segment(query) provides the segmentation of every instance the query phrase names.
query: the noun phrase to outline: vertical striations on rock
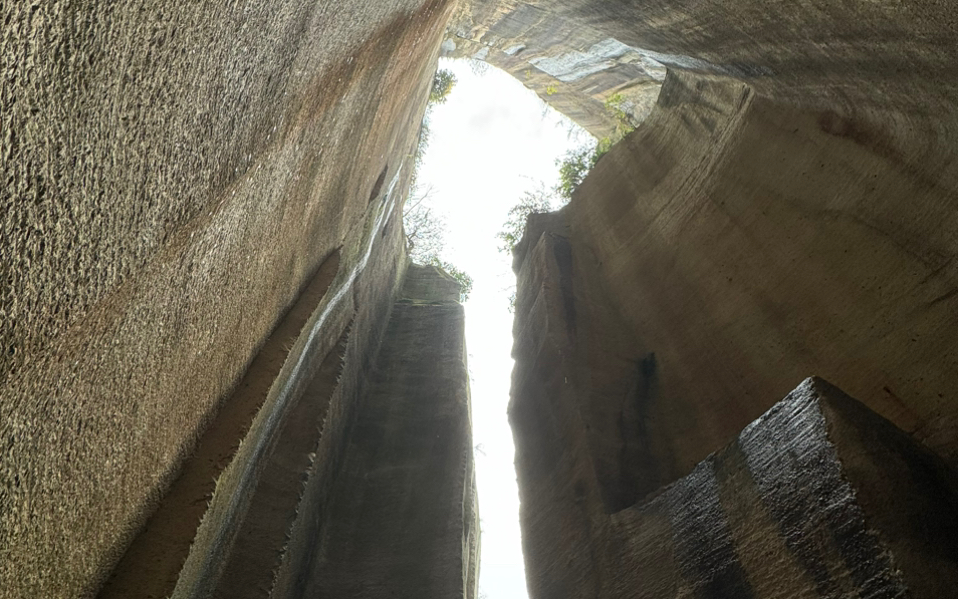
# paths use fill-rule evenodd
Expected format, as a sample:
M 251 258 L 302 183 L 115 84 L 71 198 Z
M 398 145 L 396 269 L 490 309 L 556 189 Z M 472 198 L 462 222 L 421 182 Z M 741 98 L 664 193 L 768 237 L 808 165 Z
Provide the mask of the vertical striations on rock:
M 475 599 L 478 573 L 479 538 L 463 316 L 457 282 L 432 266 L 411 265 L 407 271 L 403 291 L 396 301 L 368 382 L 361 397 L 355 422 L 350 428 L 340 467 L 326 489 L 310 488 L 299 512 L 294 535 L 273 596 L 292 599 L 312 596 L 388 598 L 409 596 Z M 313 501 L 309 494 L 328 494 L 326 502 Z
M 958 465 L 958 361 L 953 332 L 958 324 L 958 46 L 958 7 L 920 0 L 844 5 L 815 0 L 790 3 L 744 2 L 546 0 L 541 2 L 475 3 L 471 14 L 486 14 L 480 39 L 499 44 L 492 32 L 514 14 L 538 13 L 528 31 L 555 23 L 559 50 L 569 21 L 647 55 L 668 68 L 656 103 L 643 124 L 602 157 L 561 212 L 531 217 L 513 260 L 518 279 L 511 417 L 516 439 L 524 547 L 531 598 L 628 596 L 777 597 L 801 588 L 806 596 L 941 596 L 954 586 L 953 524 L 956 513 L 951 481 L 928 484 L 923 472 L 953 472 Z M 738 434 L 812 372 L 827 378 L 903 431 L 887 437 L 877 431 L 893 426 L 875 416 L 828 420 L 847 480 L 863 475 L 875 486 L 847 505 L 829 504 L 834 488 L 809 499 L 803 486 L 779 479 L 760 492 L 718 462 L 735 458 L 729 443 L 789 444 L 786 440 L 756 432 L 773 421 L 767 417 Z M 868 529 L 841 523 L 820 530 L 800 522 L 822 506 L 844 513 L 862 509 Z M 770 569 L 746 547 L 779 529 L 785 538 Z M 862 466 L 851 455 L 874 450 L 894 466 Z M 934 467 L 910 461 L 918 442 L 934 453 Z M 937 535 L 921 509 L 942 513 L 943 535 Z M 878 520 L 896 510 L 909 515 L 895 522 Z
M 736 80 L 676 72 L 668 78 L 656 109 L 642 126 L 602 158 L 577 191 L 569 205 L 542 226 L 533 225 L 518 248 L 516 269 L 528 290 L 520 290 L 519 327 L 530 328 L 538 309 L 576 333 L 565 342 L 566 377 L 580 404 L 596 471 L 609 510 L 623 506 L 689 472 L 703 457 L 723 445 L 809 371 L 828 377 L 939 453 L 953 465 L 958 464 L 958 409 L 949 392 L 958 383 L 955 348 L 949 331 L 958 323 L 957 280 L 950 266 L 958 250 L 951 232 L 958 226 L 955 195 L 940 171 L 938 185 L 925 184 L 944 156 L 938 156 L 921 167 L 834 134 L 836 122 L 815 111 L 804 111 L 758 95 L 751 87 Z M 540 235 L 562 238 L 568 245 L 565 261 L 565 312 L 551 311 L 533 298 L 561 285 L 547 270 L 536 270 Z
M 910 597 L 915 599 L 951 596 L 958 580 L 958 476 L 937 457 L 895 427 L 823 380 L 810 378 L 737 436 L 733 443 L 701 462 L 693 471 L 652 498 L 611 515 L 602 528 L 606 540 L 600 559 L 606 596 L 649 598 L 687 596 L 708 598 L 821 597 Z
M 217 572 L 244 551 L 239 541 L 247 514 L 259 514 L 255 487 L 288 447 L 281 441 L 313 375 L 353 323 L 342 367 L 345 400 L 330 399 L 328 427 L 311 431 L 317 456 L 338 438 L 353 394 L 380 339 L 403 267 L 400 208 L 411 173 L 410 161 L 451 3 L 443 0 L 230 3 L 130 1 L 3 3 L 0 45 L 2 152 L 0 171 L 0 454 L 0 597 L 93 597 L 155 510 L 208 428 L 231 431 L 204 467 L 189 470 L 188 509 L 163 512 L 184 515 L 172 528 L 162 566 L 142 554 L 155 570 L 130 569 L 155 581 L 164 597 L 179 580 L 178 593 L 215 588 Z M 323 264 L 333 266 L 304 312 L 319 311 L 270 341 L 260 379 L 241 380 L 263 343 Z M 105 592 L 128 598 L 153 594 L 154 588 L 118 574 Z M 287 467 L 303 469 L 301 447 Z M 271 582 L 272 564 L 255 579 Z M 177 578 L 191 543 L 185 578 Z M 298 497 L 301 469 L 289 494 Z M 223 428 L 218 413 L 236 420 Z

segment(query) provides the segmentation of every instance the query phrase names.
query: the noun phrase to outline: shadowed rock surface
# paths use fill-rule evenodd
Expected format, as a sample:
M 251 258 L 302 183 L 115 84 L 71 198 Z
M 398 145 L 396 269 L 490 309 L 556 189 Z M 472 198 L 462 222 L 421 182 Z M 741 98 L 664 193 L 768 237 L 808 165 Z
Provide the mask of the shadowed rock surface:
M 349 436 L 338 474 L 329 489 L 309 483 L 299 512 L 288 555 L 273 595 L 279 597 L 450 597 L 475 598 L 479 564 L 479 526 L 473 457 L 463 315 L 457 282 L 434 267 L 412 265 L 407 273 L 403 291 L 393 308 L 385 336 Z
M 314 279 L 264 344 L 231 397 L 226 400 L 213 422 L 203 434 L 191 456 L 183 463 L 179 475 L 143 529 L 127 550 L 99 595 L 101 599 L 131 599 L 169 596 L 174 589 L 198 528 L 216 488 L 216 481 L 228 467 L 250 426 L 266 400 L 270 389 L 317 306 L 323 301 L 339 268 L 339 255 L 335 254 L 319 268 Z M 315 395 L 318 402 L 329 401 L 341 368 L 344 348 L 336 347 L 325 358 L 299 405 L 306 406 Z M 282 463 L 270 465 L 269 476 L 292 476 L 294 490 L 306 466 L 292 467 Z M 307 428 L 311 447 L 314 443 L 317 415 L 308 413 L 292 418 L 292 425 Z M 272 524 L 274 534 L 284 535 L 287 528 L 261 515 L 247 519 L 248 523 Z M 265 570 L 271 579 L 272 569 L 251 567 L 235 580 L 245 582 Z M 282 513 L 282 500 L 274 497 L 269 500 L 274 512 Z M 298 495 L 282 489 L 285 499 L 295 501 Z M 261 536 L 253 535 L 258 546 L 268 545 Z M 306 458 L 307 449 L 291 460 Z
M 958 581 L 958 476 L 936 456 L 852 398 L 819 379 L 809 379 L 760 418 L 751 424 L 729 445 L 696 466 L 692 472 L 649 499 L 610 515 L 602 513 L 586 469 L 576 468 L 574 459 L 562 459 L 550 473 L 553 480 L 570 479 L 580 521 L 588 527 L 591 542 L 567 559 L 572 528 L 549 526 L 550 517 L 532 516 L 540 509 L 554 509 L 523 493 L 526 548 L 530 556 L 530 592 L 532 596 L 683 597 L 717 598 L 780 597 L 902 597 L 929 598 L 951 596 Z M 512 418 L 520 439 L 530 439 L 545 427 L 528 416 L 529 411 L 546 407 L 515 404 Z M 550 461 L 548 449 L 526 442 L 519 449 L 523 463 Z M 562 409 L 555 405 L 551 415 L 559 417 Z
M 311 338 L 290 342 L 282 373 L 259 391 L 220 456 L 216 492 L 194 545 L 194 554 L 209 552 L 186 563 L 190 579 L 212 585 L 207 562 L 230 552 L 235 534 L 249 506 L 233 492 L 258 479 L 281 427 L 319 364 L 354 322 L 343 373 L 349 402 L 378 344 L 403 266 L 400 214 L 421 119 L 449 6 L 448 2 L 395 1 L 334 3 L 94 2 L 3 3 L 2 12 L 0 115 L 3 130 L 0 203 L 0 490 L 0 597 L 88 597 L 94 595 L 162 497 L 267 337 L 322 263 L 338 255 L 338 269 L 319 310 L 328 310 Z M 330 418 L 317 454 L 334 442 L 348 419 Z M 209 479 L 198 480 L 200 507 L 210 501 Z M 329 412 L 338 416 L 352 409 L 333 401 Z M 238 466 L 232 453 L 243 438 Z
M 956 213 L 947 171 L 926 172 L 947 158 L 936 154 L 922 165 L 903 165 L 895 157 L 835 134 L 833 115 L 801 110 L 758 95 L 748 85 L 731 80 L 676 72 L 668 78 L 650 119 L 600 160 L 563 211 L 532 223 L 515 256 L 519 282 L 516 358 L 523 359 L 522 333 L 547 318 L 551 330 L 568 331 L 557 341 L 567 363 L 564 374 L 590 426 L 588 439 L 609 510 L 621 508 L 685 474 L 710 452 L 722 446 L 807 372 L 818 372 L 834 381 L 956 465 L 958 408 L 950 396 L 958 381 L 952 331 L 958 322 L 954 273 Z
M 0 152 L 0 597 L 73 597 L 108 596 L 291 597 L 326 594 L 474 596 L 478 550 L 461 321 L 452 283 L 428 268 L 407 270 L 399 220 L 430 82 L 450 15 L 452 49 L 498 63 L 599 136 L 614 125 L 603 102 L 621 91 L 644 124 L 602 158 L 561 213 L 535 217 L 517 250 L 516 363 L 511 414 L 516 430 L 524 538 L 532 598 L 667 595 L 713 597 L 831 596 L 859 590 L 867 596 L 943 596 L 956 587 L 953 467 L 958 466 L 958 363 L 953 334 L 958 324 L 958 210 L 958 9 L 943 1 L 600 0 L 484 1 L 407 0 L 222 3 L 7 2 L 0 9 Z M 864 402 L 866 410 L 815 382 L 739 434 L 808 373 L 819 373 Z
M 643 124 L 601 159 L 561 212 L 532 217 L 513 261 L 518 276 L 511 417 L 515 428 L 524 540 L 531 597 L 627 595 L 647 579 L 632 579 L 628 564 L 604 570 L 603 554 L 661 542 L 637 530 L 615 537 L 605 535 L 602 522 L 677 485 L 811 372 L 824 376 L 933 451 L 950 468 L 958 467 L 958 359 L 952 334 L 958 325 L 956 262 L 958 221 L 958 121 L 956 117 L 956 7 L 946 3 L 917 1 L 844 4 L 809 0 L 794 3 L 560 0 L 549 2 L 497 4 L 488 24 L 516 11 L 545 11 L 555 19 L 537 19 L 536 39 L 553 24 L 558 35 L 570 21 L 650 56 L 669 68 L 656 104 Z M 695 596 L 784 596 L 792 586 L 771 569 L 761 587 L 676 587 Z M 684 558 L 717 568 L 724 550 L 704 544 Z M 901 510 L 928 490 L 902 482 L 891 503 Z M 954 587 L 944 567 L 936 590 L 910 591 L 930 597 Z M 817 556 L 801 567 L 828 567 L 829 558 Z M 827 586 L 811 589 L 808 596 L 834 596 Z M 745 522 L 727 534 L 745 534 L 753 524 Z M 953 518 L 955 507 L 946 501 L 943 519 Z M 647 567 L 667 569 L 667 555 Z

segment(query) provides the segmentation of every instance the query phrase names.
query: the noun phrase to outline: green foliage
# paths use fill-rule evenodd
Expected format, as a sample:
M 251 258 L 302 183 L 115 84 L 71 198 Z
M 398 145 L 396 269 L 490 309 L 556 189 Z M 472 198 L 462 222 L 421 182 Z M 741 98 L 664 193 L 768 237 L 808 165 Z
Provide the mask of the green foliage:
M 600 158 L 610 150 L 612 146 L 634 130 L 635 128 L 628 113 L 624 109 L 627 102 L 621 94 L 615 94 L 606 99 L 605 106 L 616 123 L 612 135 L 601 139 L 592 147 L 582 147 L 571 150 L 561 159 L 557 161 L 560 181 L 556 189 L 557 194 L 566 201 L 571 200 L 572 193 L 581 183 Z
M 614 94 L 605 101 L 605 106 L 615 122 L 613 134 L 598 141 L 592 146 L 584 146 L 570 150 L 555 163 L 559 170 L 559 183 L 551 190 L 540 186 L 537 190 L 525 192 L 516 205 L 509 211 L 507 220 L 496 237 L 502 242 L 498 249 L 502 252 L 511 253 L 524 234 L 529 214 L 547 212 L 562 206 L 570 201 L 573 193 L 602 156 L 608 152 L 613 146 L 635 128 L 626 109 L 629 105 L 627 100 L 620 94 Z M 515 312 L 516 293 L 513 289 L 509 298 L 509 312 Z M 546 90 L 546 95 L 552 95 L 558 91 L 555 87 L 550 85 Z
M 440 69 L 435 73 L 427 107 L 422 119 L 416 150 L 412 157 L 414 158 L 413 171 L 410 186 L 411 190 L 416 187 L 419 171 L 429 144 L 431 131 L 430 124 L 431 107 L 435 104 L 444 104 L 457 81 L 453 72 L 446 69 Z
M 436 215 L 429 204 L 432 188 L 420 193 L 417 188 L 406 202 L 403 211 L 403 228 L 405 233 L 407 254 L 416 263 L 425 265 L 430 264 L 441 268 L 458 281 L 460 285 L 460 302 L 466 302 L 473 287 L 473 279 L 468 274 L 442 258 L 445 248 L 446 223 L 441 217 Z
M 605 104 L 606 108 L 611 110 L 618 109 L 625 103 L 625 97 L 620 93 L 616 93 L 606 99 Z
M 460 303 L 464 303 L 468 298 L 473 287 L 473 280 L 471 276 L 464 271 L 458 268 L 452 264 L 437 257 L 433 257 L 429 263 L 442 269 L 456 280 L 460 285 Z
M 600 140 L 592 147 L 582 147 L 569 150 L 563 158 L 556 161 L 556 164 L 559 168 L 559 183 L 555 189 L 558 196 L 566 203 L 571 200 L 572 194 L 585 178 L 601 157 L 609 151 L 616 141 L 608 137 Z
M 556 161 L 559 172 L 559 184 L 550 190 L 541 185 L 535 191 L 526 191 L 515 206 L 510 209 L 507 219 L 497 237 L 501 242 L 498 249 L 505 253 L 511 253 L 520 240 L 525 230 L 527 218 L 531 214 L 548 212 L 558 208 L 570 201 L 572 194 L 601 156 L 608 152 L 613 143 L 609 138 L 604 138 L 591 147 L 584 146 L 568 151 L 564 157 Z M 515 302 L 513 297 L 511 304 Z
M 615 124 L 612 138 L 616 141 L 620 140 L 635 129 L 635 125 L 627 109 L 631 104 L 620 92 L 608 97 L 604 104 L 607 112 L 612 118 Z
M 535 191 L 526 191 L 515 206 L 510 209 L 507 220 L 496 237 L 502 242 L 498 250 L 510 254 L 523 235 L 529 214 L 547 212 L 556 209 L 569 202 L 574 191 L 601 157 L 610 150 L 614 142 L 609 138 L 604 138 L 592 146 L 583 146 L 568 151 L 564 157 L 555 161 L 559 171 L 559 182 L 553 189 L 547 189 L 541 186 Z
M 452 71 L 445 69 L 440 69 L 435 73 L 432 86 L 429 97 L 429 102 L 434 103 L 441 104 L 445 103 L 454 86 L 458 82 Z
M 582 147 L 568 151 L 564 157 L 556 162 L 559 169 L 559 183 L 555 190 L 564 200 L 570 200 L 573 192 L 596 163 L 599 157 L 609 149 L 601 142 L 594 147 Z M 600 144 L 604 150 L 600 154 Z
M 536 191 L 525 191 L 518 203 L 510 209 L 507 220 L 503 225 L 503 229 L 497 234 L 497 238 L 502 242 L 498 249 L 505 253 L 511 253 L 521 238 L 525 229 L 527 219 L 530 214 L 544 213 L 553 210 L 553 203 L 552 192 L 540 186 Z
M 627 127 L 633 128 L 630 117 L 625 108 L 628 104 L 624 97 L 621 93 L 616 93 L 606 99 L 604 104 L 607 111 L 617 123 Z

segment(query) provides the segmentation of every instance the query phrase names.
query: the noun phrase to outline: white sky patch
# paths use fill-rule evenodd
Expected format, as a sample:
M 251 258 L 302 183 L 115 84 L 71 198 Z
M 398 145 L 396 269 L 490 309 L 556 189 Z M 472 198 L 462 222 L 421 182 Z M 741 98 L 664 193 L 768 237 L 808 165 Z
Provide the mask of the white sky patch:
M 550 187 L 557 183 L 558 168 L 554 162 L 570 149 L 595 142 L 591 136 L 545 105 L 537 96 L 505 72 L 491 67 L 482 75 L 473 74 L 468 62 L 440 59 L 440 68 L 451 69 L 459 80 L 444 104 L 433 106 L 430 121 L 431 136 L 418 179 L 422 189 L 433 187 L 431 206 L 445 217 L 448 228 L 444 258 L 474 277 L 473 293 L 465 305 L 467 346 L 469 363 L 477 479 L 482 524 L 480 592 L 488 599 L 523 599 L 527 598 L 518 518 L 519 500 L 513 464 L 514 447 L 506 413 L 512 366 L 512 315 L 508 310 L 508 298 L 515 283 L 510 257 L 499 252 L 496 235 L 523 191 L 534 189 L 540 180 Z

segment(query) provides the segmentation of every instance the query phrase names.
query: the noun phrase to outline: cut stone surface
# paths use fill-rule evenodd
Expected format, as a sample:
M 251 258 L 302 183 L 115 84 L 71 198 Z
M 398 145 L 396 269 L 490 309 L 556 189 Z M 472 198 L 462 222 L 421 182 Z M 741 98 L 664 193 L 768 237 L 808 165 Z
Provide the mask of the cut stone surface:
M 821 379 L 809 379 L 742 432 L 734 443 L 698 465 L 690 475 L 678 481 L 647 502 L 622 511 L 611 517 L 611 551 L 606 563 L 630 579 L 617 581 L 641 590 L 636 597 L 689 596 L 701 597 L 895 597 L 930 598 L 951 596 L 958 580 L 958 478 L 940 459 L 879 416 Z M 672 538 L 647 538 L 644 531 L 657 529 L 649 520 L 667 517 Z
M 349 387 L 359 380 L 379 341 L 404 261 L 400 218 L 418 132 L 451 4 L 442 0 L 347 0 L 334 2 L 99 1 L 80 3 L 53 0 L 39 3 L 5 2 L 0 9 L 0 129 L 0 439 L 0 597 L 93 597 L 158 505 L 264 342 L 320 266 L 335 254 L 339 268 L 327 294 L 336 301 L 312 341 L 318 363 L 337 342 L 347 322 L 354 321 L 343 378 Z M 264 464 L 245 463 L 218 475 L 247 429 L 255 432 L 241 447 L 266 447 L 265 429 L 244 412 L 214 471 L 194 477 L 202 491 L 194 506 L 205 512 L 213 477 L 217 477 L 216 514 L 239 518 L 243 501 L 226 509 L 219 498 L 236 496 L 224 490 Z M 129 585 L 145 595 L 168 586 L 182 558 L 164 555 L 163 581 Z M 342 406 L 333 405 L 326 440 L 336 438 Z M 226 551 L 228 534 L 196 546 Z M 283 410 L 264 414 L 260 422 L 283 420 Z M 252 403 L 277 407 L 260 396 Z
M 443 55 L 480 60 L 506 71 L 555 109 L 564 114 L 598 138 L 614 136 L 617 130 L 640 122 L 651 112 L 667 67 L 652 57 L 659 55 L 626 45 L 579 19 L 560 15 L 555 5 L 505 1 L 465 0 L 460 2 L 448 28 L 442 48 Z
M 535 511 L 523 504 L 523 528 L 531 597 L 629 597 L 654 599 L 664 597 L 732 598 L 907 597 L 927 599 L 952 596 L 958 580 L 958 477 L 939 458 L 878 415 L 821 379 L 810 378 L 747 428 L 732 443 L 696 466 L 691 473 L 641 502 L 608 516 L 588 509 L 589 481 L 578 480 L 572 485 L 572 506 Z M 536 424 L 519 416 L 515 407 L 513 420 L 519 438 L 548 434 L 545 417 Z M 570 513 L 577 514 L 580 527 L 575 550 L 570 543 Z M 524 449 L 518 459 L 523 464 L 529 456 Z
M 951 396 L 958 385 L 958 355 L 951 332 L 958 326 L 958 279 L 953 268 L 958 221 L 949 149 L 923 163 L 833 134 L 835 127 L 858 125 L 757 95 L 749 85 L 727 78 L 675 72 L 668 76 L 656 108 L 644 124 L 599 160 L 566 207 L 553 216 L 532 218 L 525 239 L 517 246 L 516 379 L 521 386 L 534 370 L 562 371 L 563 389 L 582 424 L 577 442 L 586 443 L 606 511 L 616 511 L 689 473 L 698 462 L 724 445 L 810 371 L 821 373 L 941 455 L 953 467 L 958 466 L 958 405 Z M 905 210 L 901 194 L 912 189 Z
M 407 597 L 475 599 L 479 564 L 479 529 L 462 306 L 458 303 L 459 284 L 436 267 L 411 265 L 392 314 L 342 460 L 324 508 L 306 493 L 285 565 L 272 596 L 292 599 L 318 596 L 387 599 Z
M 955 595 L 952 484 L 903 437 L 846 402 L 820 402 L 821 425 L 812 409 L 780 415 L 807 432 L 804 441 L 746 427 L 809 373 L 821 374 L 958 468 L 958 92 L 958 4 L 941 0 L 709 0 L 465 0 L 444 38 L 455 3 L 445 0 L 48 2 L 2 4 L 0 125 L 0 597 L 90 597 L 99 588 L 182 470 L 190 510 L 160 509 L 158 518 L 190 516 L 176 538 L 128 556 L 164 555 L 141 586 L 136 565 L 114 579 L 114 596 L 165 595 L 173 583 L 175 598 L 298 596 L 307 591 L 385 596 L 385 589 L 447 597 L 474 594 L 478 548 L 462 410 L 419 412 L 414 389 L 459 396 L 461 346 L 450 280 L 415 269 L 403 294 L 402 202 L 438 52 L 472 56 L 504 67 L 549 102 L 601 137 L 616 125 L 604 103 L 614 97 L 645 123 L 602 158 L 561 213 L 534 218 L 519 251 L 513 418 L 533 599 L 633 595 L 636 588 L 683 595 L 836 596 L 850 589 L 877 597 Z M 331 270 L 327 289 L 288 347 L 279 322 L 323 263 Z M 224 407 L 264 343 L 280 374 L 259 376 L 242 402 Z M 411 536 L 397 524 L 397 509 L 422 519 L 417 484 L 431 493 L 437 517 Z M 407 408 L 422 431 L 452 427 L 425 457 L 425 440 L 399 425 Z M 210 453 L 197 449 L 204 431 L 226 431 Z M 387 532 L 388 556 L 370 539 Z M 378 352 L 392 314 L 388 351 Z

